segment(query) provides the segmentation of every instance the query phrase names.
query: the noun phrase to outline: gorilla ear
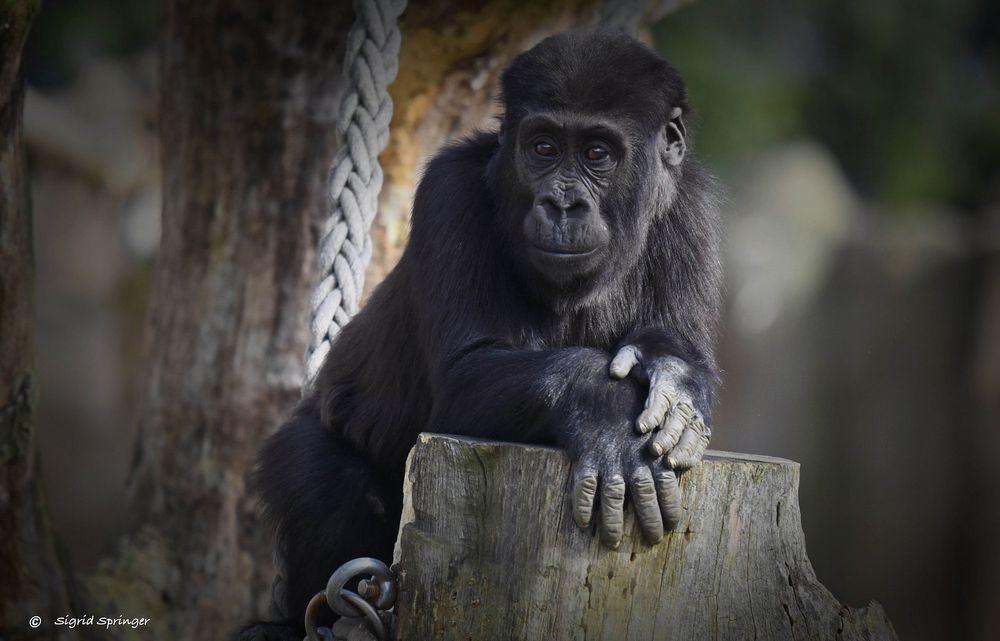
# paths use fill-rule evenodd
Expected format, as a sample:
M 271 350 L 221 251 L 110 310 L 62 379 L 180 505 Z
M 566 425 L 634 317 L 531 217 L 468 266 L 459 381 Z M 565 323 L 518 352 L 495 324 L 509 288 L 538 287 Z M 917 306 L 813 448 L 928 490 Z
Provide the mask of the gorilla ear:
M 669 121 L 665 126 L 663 131 L 664 145 L 662 153 L 663 161 L 669 165 L 677 166 L 681 163 L 686 152 L 686 130 L 682 118 L 683 113 L 681 107 L 675 107 L 671 112 Z

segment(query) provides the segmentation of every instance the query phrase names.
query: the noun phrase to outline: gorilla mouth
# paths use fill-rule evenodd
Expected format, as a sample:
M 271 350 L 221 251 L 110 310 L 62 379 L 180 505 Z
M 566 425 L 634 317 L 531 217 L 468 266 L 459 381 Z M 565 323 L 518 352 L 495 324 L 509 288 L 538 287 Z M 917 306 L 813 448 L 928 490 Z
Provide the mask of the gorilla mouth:
M 597 247 L 578 247 L 556 246 L 551 245 L 543 246 L 533 244 L 531 247 L 539 256 L 545 259 L 563 261 L 582 260 L 580 259 L 588 258 L 596 253 L 598 249 Z
M 594 247 L 553 246 L 547 246 L 533 245 L 533 249 L 538 253 L 544 256 L 561 259 L 564 258 L 583 258 L 594 254 L 598 248 Z

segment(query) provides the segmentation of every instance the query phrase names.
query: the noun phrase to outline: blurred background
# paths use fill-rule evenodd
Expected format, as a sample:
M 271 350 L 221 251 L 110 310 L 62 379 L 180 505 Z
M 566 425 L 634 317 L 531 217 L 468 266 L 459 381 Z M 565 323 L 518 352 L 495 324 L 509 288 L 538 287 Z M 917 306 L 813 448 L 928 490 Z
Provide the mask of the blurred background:
M 713 447 L 787 457 L 802 463 L 801 507 L 809 551 L 819 578 L 841 601 L 858 606 L 874 598 L 884 605 L 902 640 L 1000 639 L 1000 480 L 1000 127 L 1000 4 L 986 0 L 757 0 L 698 0 L 653 25 L 645 36 L 685 74 L 695 110 L 695 150 L 731 187 L 726 223 L 727 305 L 720 350 L 724 376 Z M 126 0 L 49 0 L 40 11 L 24 55 L 28 86 L 24 114 L 35 221 L 40 401 L 38 435 L 53 521 L 76 569 L 87 571 L 106 553 L 126 520 L 125 484 L 133 450 L 135 398 L 143 372 L 141 337 L 160 234 L 161 179 L 157 144 L 157 41 L 160 17 L 155 3 Z M 374 280 L 390 267 L 405 237 L 405 214 L 382 219 Z M 416 165 L 442 141 L 422 147 Z

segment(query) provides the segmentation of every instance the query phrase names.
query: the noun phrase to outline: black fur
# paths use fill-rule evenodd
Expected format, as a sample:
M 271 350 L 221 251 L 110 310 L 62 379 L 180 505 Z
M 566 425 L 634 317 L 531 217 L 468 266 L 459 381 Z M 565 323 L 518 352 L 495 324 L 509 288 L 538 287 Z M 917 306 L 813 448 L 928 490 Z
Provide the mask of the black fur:
M 399 263 L 336 340 L 311 395 L 303 401 L 290 422 L 267 442 L 260 456 L 255 480 L 288 567 L 288 611 L 300 622 L 307 601 L 341 563 L 361 555 L 390 560 L 400 512 L 404 458 L 422 430 L 563 446 L 574 456 L 589 447 L 632 448 L 643 439 L 630 428 L 645 399 L 645 388 L 634 379 L 612 380 L 606 371 L 614 349 L 636 334 L 692 365 L 697 408 L 710 423 L 715 366 L 712 348 L 719 304 L 720 265 L 715 181 L 689 155 L 678 165 L 663 164 L 659 154 L 664 128 L 675 106 L 688 113 L 685 85 L 675 69 L 647 47 L 620 33 L 586 32 L 552 37 L 516 59 L 503 76 L 504 117 L 500 133 L 483 132 L 445 148 L 429 163 L 416 194 L 409 245 Z M 613 172 L 599 180 L 570 175 L 592 218 L 572 229 L 557 220 L 537 233 L 546 237 L 589 243 L 598 214 L 609 232 L 596 264 L 551 273 L 535 264 L 521 223 L 539 196 L 531 188 L 542 180 L 523 157 L 519 128 L 523 120 L 543 112 L 558 118 L 606 120 L 625 142 Z

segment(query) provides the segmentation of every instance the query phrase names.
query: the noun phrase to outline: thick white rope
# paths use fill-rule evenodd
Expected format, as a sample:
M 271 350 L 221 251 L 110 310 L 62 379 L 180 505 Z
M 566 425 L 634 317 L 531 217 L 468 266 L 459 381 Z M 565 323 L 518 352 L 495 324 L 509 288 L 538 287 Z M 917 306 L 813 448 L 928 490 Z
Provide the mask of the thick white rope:
M 384 177 L 377 157 L 387 145 L 393 104 L 387 88 L 397 75 L 401 35 L 397 23 L 407 0 L 354 0 L 355 21 L 348 34 L 343 68 L 345 89 L 336 124 L 341 144 L 332 162 L 328 180 L 331 211 L 323 226 L 319 248 L 320 280 L 311 299 L 311 340 L 306 356 L 305 392 L 310 388 L 329 351 L 333 338 L 357 311 L 364 285 L 365 272 L 372 253 L 370 230 L 377 211 L 377 201 Z M 275 577 L 272 586 L 272 617 L 285 619 L 285 574 L 284 560 L 277 545 L 274 550 Z
M 329 351 L 333 338 L 357 311 L 364 286 L 365 272 L 372 253 L 370 229 L 376 215 L 378 197 L 384 178 L 377 157 L 387 145 L 393 104 L 387 88 L 397 75 L 400 43 L 400 33 L 397 22 L 406 4 L 406 0 L 354 0 L 355 21 L 348 35 L 344 65 L 345 94 L 340 105 L 337 128 L 341 143 L 330 168 L 328 186 L 332 211 L 323 226 L 319 248 L 320 280 L 311 299 L 311 341 L 306 355 L 305 390 L 309 389 Z

